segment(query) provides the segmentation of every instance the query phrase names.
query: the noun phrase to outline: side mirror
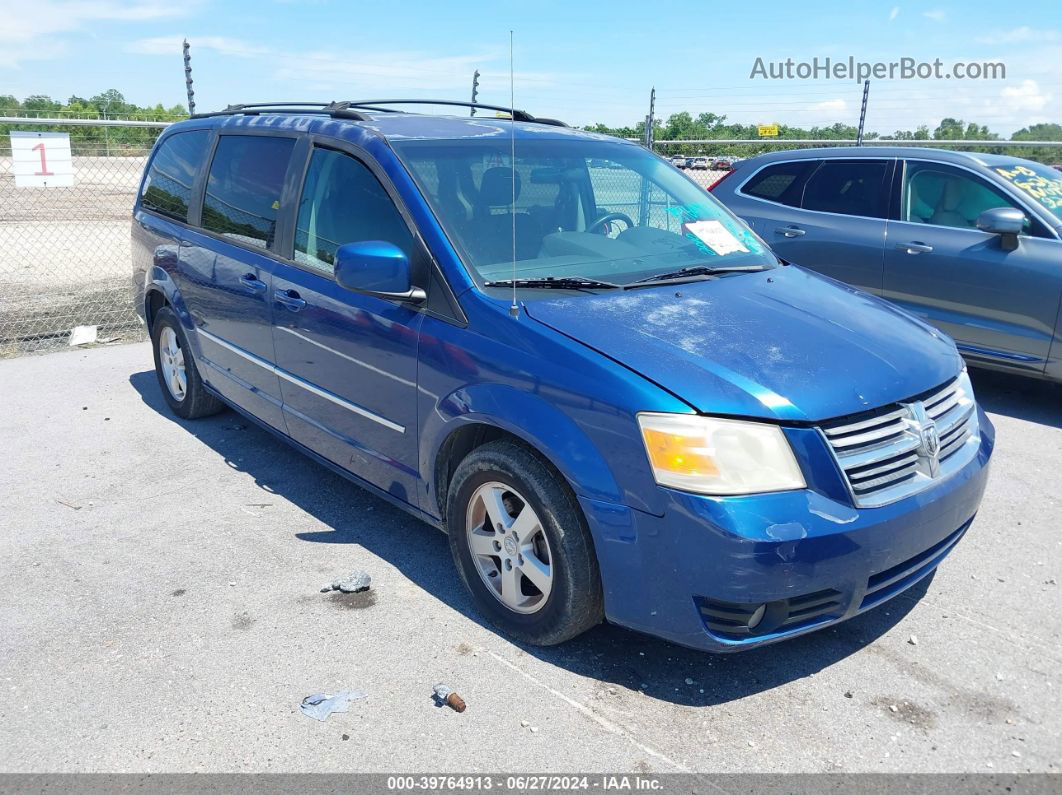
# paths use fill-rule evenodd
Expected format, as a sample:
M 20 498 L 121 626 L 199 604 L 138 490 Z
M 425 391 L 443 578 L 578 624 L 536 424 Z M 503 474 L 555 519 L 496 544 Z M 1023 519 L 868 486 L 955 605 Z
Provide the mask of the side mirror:
M 1024 230 L 1027 218 L 1019 209 L 1004 207 L 986 210 L 979 215 L 976 221 L 977 228 L 984 232 L 1001 235 L 1000 246 L 1005 251 L 1012 251 L 1018 248 L 1018 235 Z
M 407 255 L 395 245 L 384 241 L 364 241 L 341 245 L 336 251 L 334 272 L 337 284 L 351 291 L 383 298 L 415 303 L 422 303 L 427 297 L 424 289 L 412 285 L 410 264 Z

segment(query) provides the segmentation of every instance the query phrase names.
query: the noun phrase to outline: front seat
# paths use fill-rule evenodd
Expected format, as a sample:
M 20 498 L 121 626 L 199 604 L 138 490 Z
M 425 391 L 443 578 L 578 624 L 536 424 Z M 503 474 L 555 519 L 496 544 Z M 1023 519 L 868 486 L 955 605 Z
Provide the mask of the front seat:
M 960 211 L 960 206 L 964 198 L 964 183 L 957 178 L 949 177 L 944 180 L 941 198 L 929 222 L 935 225 L 962 228 L 973 228 L 974 224 L 972 220 L 965 217 Z
M 494 213 L 495 208 L 509 208 L 521 194 L 521 179 L 519 173 L 507 167 L 492 167 L 483 172 L 478 193 L 473 209 L 473 230 L 471 246 L 484 264 L 502 262 L 511 259 L 513 250 L 513 217 L 510 212 Z M 521 260 L 537 256 L 541 243 L 541 235 L 536 235 L 533 220 L 527 213 L 517 212 L 515 217 L 516 225 L 516 257 Z

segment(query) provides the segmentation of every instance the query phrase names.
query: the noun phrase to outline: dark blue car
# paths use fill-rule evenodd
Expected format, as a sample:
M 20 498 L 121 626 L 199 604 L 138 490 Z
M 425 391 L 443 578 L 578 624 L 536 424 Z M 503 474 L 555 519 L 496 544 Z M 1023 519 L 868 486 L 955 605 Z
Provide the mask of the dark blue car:
M 994 436 L 950 338 L 880 299 L 778 260 L 757 235 L 677 169 L 638 145 L 580 131 L 518 111 L 503 118 L 451 117 L 394 111 L 409 104 L 373 102 L 289 107 L 243 106 L 173 125 L 159 138 L 145 173 L 132 227 L 136 302 L 151 332 L 161 392 L 176 415 L 194 419 L 231 406 L 360 485 L 448 533 L 459 574 L 484 615 L 514 637 L 530 643 L 557 644 L 605 620 L 705 650 L 736 650 L 789 637 L 848 618 L 888 599 L 931 573 L 970 527 L 983 493 Z

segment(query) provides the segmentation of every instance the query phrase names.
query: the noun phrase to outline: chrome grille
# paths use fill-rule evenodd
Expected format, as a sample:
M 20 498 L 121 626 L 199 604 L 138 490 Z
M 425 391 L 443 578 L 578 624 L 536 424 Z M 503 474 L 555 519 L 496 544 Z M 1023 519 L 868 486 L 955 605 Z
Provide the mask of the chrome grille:
M 968 462 L 976 452 L 979 441 L 976 407 L 969 379 L 965 371 L 960 377 L 922 397 L 825 424 L 820 427 L 844 474 L 856 505 L 863 507 L 879 507 L 927 488 L 935 482 L 950 475 Z

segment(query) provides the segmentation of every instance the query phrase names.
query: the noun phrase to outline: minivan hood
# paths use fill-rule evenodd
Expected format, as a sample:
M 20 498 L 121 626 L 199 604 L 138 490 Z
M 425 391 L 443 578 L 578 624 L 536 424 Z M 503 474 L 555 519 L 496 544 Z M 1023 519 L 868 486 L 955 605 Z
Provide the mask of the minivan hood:
M 954 345 L 945 335 L 882 300 L 795 266 L 785 266 L 766 271 L 731 275 L 708 281 L 542 299 L 525 303 L 528 316 L 617 361 L 663 387 L 703 413 L 814 422 L 882 406 L 924 392 L 956 376 L 963 365 Z

